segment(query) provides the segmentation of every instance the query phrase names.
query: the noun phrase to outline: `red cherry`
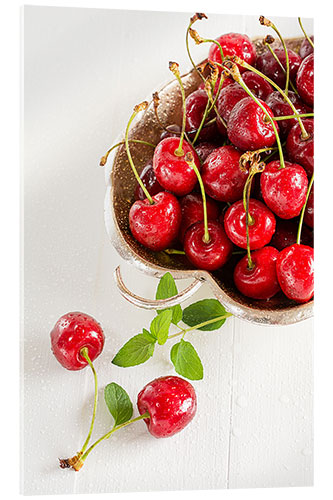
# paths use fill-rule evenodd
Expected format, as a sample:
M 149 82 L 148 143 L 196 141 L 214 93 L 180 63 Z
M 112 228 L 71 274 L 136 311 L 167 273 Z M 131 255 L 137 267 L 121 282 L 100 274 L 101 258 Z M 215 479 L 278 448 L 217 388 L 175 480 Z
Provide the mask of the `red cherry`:
M 224 56 L 237 56 L 250 65 L 254 65 L 256 58 L 256 51 L 255 46 L 247 35 L 243 34 L 235 33 L 230 33 L 219 36 L 217 40 L 220 44 L 222 48 Z M 208 59 L 214 62 L 222 63 L 220 51 L 218 46 L 213 42 L 209 49 Z M 244 72 L 246 68 L 239 67 L 240 72 Z
M 294 244 L 281 251 L 277 259 L 277 275 L 282 290 L 288 298 L 300 303 L 309 301 L 314 296 L 314 249 L 308 246 L 300 244 Z
M 299 51 L 299 54 L 302 59 L 303 59 L 309 55 L 310 54 L 314 52 L 313 48 L 306 38 L 305 37 L 301 44 Z M 313 43 L 314 41 L 314 36 L 309 36 Z
M 256 299 L 268 299 L 274 296 L 280 289 L 279 283 L 277 277 L 276 266 L 276 262 L 279 252 L 271 246 L 266 246 L 250 254 L 254 267 L 249 270 L 248 263 L 248 257 L 244 256 L 237 264 L 234 271 L 234 281 L 237 288 L 242 294 L 248 297 Z
M 177 156 L 175 153 L 179 145 L 179 139 L 171 137 L 163 139 L 156 147 L 153 156 L 153 166 L 157 180 L 164 189 L 170 191 L 178 196 L 182 196 L 187 194 L 192 191 L 197 182 L 197 177 L 195 171 L 186 163 L 185 158 L 186 153 L 191 152 L 193 156 L 196 165 L 200 170 L 200 160 L 194 149 L 185 140 L 183 143 L 184 156 Z
M 249 213 L 254 224 L 249 224 L 249 233 L 250 249 L 253 250 L 261 248 L 269 243 L 274 233 L 276 224 L 275 218 L 272 212 L 261 202 L 254 199 L 250 199 L 249 206 Z M 234 244 L 242 248 L 247 248 L 246 233 L 246 213 L 244 209 L 243 201 L 240 200 L 229 207 L 224 217 L 224 227 L 227 235 Z
M 252 71 L 246 70 L 242 75 L 243 80 L 247 86 L 252 92 L 255 96 L 264 101 L 266 101 L 267 97 L 273 92 L 273 88 L 264 78 L 257 74 Z
M 218 269 L 224 265 L 231 255 L 233 246 L 229 239 L 228 239 L 222 226 L 218 221 L 208 221 L 208 228 L 210 239 L 207 244 L 204 240 L 205 229 L 203 222 L 198 222 L 187 229 L 184 239 L 184 250 L 187 257 L 194 266 L 200 269 L 211 271 Z
M 285 167 L 281 169 L 279 161 L 273 161 L 266 165 L 265 169 L 261 176 L 260 182 L 262 195 L 267 206 L 279 217 L 285 219 L 289 219 L 298 216 L 305 202 L 306 198 L 308 183 L 308 179 L 305 171 L 300 165 L 287 162 L 285 162 Z
M 191 421 L 195 415 L 197 407 L 196 393 L 193 387 L 188 381 L 176 376 L 164 376 L 156 379 L 149 383 L 142 389 L 138 395 L 137 402 L 138 410 L 141 415 L 149 411 L 150 418 L 144 419 L 150 434 L 157 438 L 170 437 L 184 429 Z
M 160 251 L 169 247 L 177 237 L 179 231 L 181 220 L 181 208 L 177 199 L 173 194 L 166 192 L 160 192 L 152 197 L 154 203 L 150 204 L 148 199 L 136 201 L 132 206 L 129 213 L 129 223 L 132 234 L 137 241 L 149 249 L 156 251 Z
M 271 240 L 270 245 L 276 248 L 280 251 L 296 242 L 297 238 L 298 224 L 299 220 L 291 219 L 288 220 L 284 219 L 277 219 L 276 224 L 276 229 L 274 234 Z M 301 235 L 301 243 L 309 246 L 313 246 L 313 233 L 310 229 L 303 225 Z
M 152 160 L 150 160 L 145 166 L 141 172 L 140 177 L 144 185 L 147 189 L 150 195 L 153 196 L 159 192 L 163 190 L 163 189 L 158 182 L 155 175 L 152 164 Z M 141 186 L 137 184 L 134 195 L 136 200 L 145 200 L 146 196 Z
M 209 142 L 200 142 L 202 143 L 198 143 L 195 147 L 195 149 L 202 163 L 204 162 L 210 153 L 211 153 L 218 147 L 217 144 Z
M 290 160 L 302 166 L 305 170 L 308 176 L 311 177 L 313 173 L 314 163 L 314 120 L 309 118 L 310 119 L 302 119 L 303 124 L 310 137 L 307 139 L 303 139 L 300 127 L 298 122 L 293 126 L 288 135 L 286 143 L 286 151 Z
M 189 226 L 204 219 L 203 204 L 202 198 L 201 194 L 197 193 L 190 193 L 182 198 L 180 202 L 182 213 L 182 218 L 179 236 L 180 241 L 183 241 L 185 233 Z M 206 197 L 207 216 L 209 220 L 214 220 L 218 218 L 219 212 L 219 208 L 216 202 L 210 198 Z
M 309 227 L 313 228 L 314 224 L 314 186 L 312 186 L 308 199 L 304 214 L 304 221 Z M 302 235 L 305 228 L 303 226 L 302 231 Z
M 297 73 L 296 84 L 298 92 L 300 96 L 307 105 L 313 106 L 314 102 L 314 54 L 312 53 L 305 58 L 302 62 Z
M 168 126 L 167 125 L 166 130 L 163 130 L 160 136 L 160 140 L 159 142 L 166 138 L 171 137 L 177 137 L 179 138 L 181 134 L 181 128 L 179 125 L 175 124 L 172 124 Z
M 275 116 L 278 117 L 292 115 L 294 114 L 294 112 L 288 103 L 284 98 L 280 92 L 276 91 L 270 94 L 266 100 L 266 103 L 270 108 Z M 290 100 L 295 107 L 297 112 L 300 114 L 305 113 L 309 111 L 308 107 L 302 102 L 294 92 L 288 90 L 288 96 Z M 288 119 L 279 121 L 280 135 L 285 137 L 289 131 L 294 124 L 298 122 L 296 118 L 292 119 Z
M 236 82 L 221 90 L 220 94 L 217 100 L 217 108 L 218 112 L 227 124 L 231 112 L 234 107 L 237 103 L 248 95 L 246 91 Z
M 268 120 L 264 112 L 251 97 L 246 97 L 237 103 L 232 110 L 229 117 L 227 129 L 229 140 L 237 147 L 244 151 L 251 150 L 255 150 L 267 147 L 271 147 L 275 143 L 276 138 L 272 124 Z M 260 100 L 261 103 L 267 111 L 270 116 L 274 116 L 271 110 L 264 102 Z M 277 131 L 279 131 L 278 125 L 276 124 Z
M 205 90 L 198 89 L 193 92 L 187 97 L 185 101 L 186 107 L 186 121 L 185 130 L 188 134 L 191 140 L 196 136 L 196 131 L 200 125 L 208 102 L 208 98 L 207 94 Z M 217 127 L 215 123 L 211 124 L 211 125 L 203 127 L 199 134 L 199 140 L 210 140 L 218 135 Z M 207 117 L 207 121 L 214 117 L 214 113 L 209 113 L 211 114 Z
M 101 325 L 92 317 L 86 314 L 79 312 L 70 312 L 59 318 L 52 330 L 50 334 L 52 351 L 56 358 L 62 366 L 69 370 L 81 370 L 88 364 L 87 360 L 81 355 L 80 351 L 85 347 L 88 349 L 88 354 L 91 361 L 95 360 L 103 350 L 105 337 Z
M 228 145 L 217 148 L 208 156 L 203 165 L 201 174 L 206 193 L 213 198 L 219 201 L 228 202 L 234 202 L 242 197 L 243 190 L 248 174 L 240 169 L 239 164 L 241 153 L 235 149 L 232 145 Z
M 259 71 L 263 73 L 277 84 L 281 88 L 285 87 L 286 82 L 286 78 L 285 74 L 277 61 L 269 50 L 268 50 L 263 53 L 257 58 L 256 66 Z M 297 72 L 301 64 L 302 60 L 300 56 L 295 52 L 288 48 L 289 67 L 290 75 L 290 81 L 295 81 Z M 279 49 L 275 49 L 275 53 L 284 68 L 286 68 L 286 57 L 285 52 L 283 48 Z

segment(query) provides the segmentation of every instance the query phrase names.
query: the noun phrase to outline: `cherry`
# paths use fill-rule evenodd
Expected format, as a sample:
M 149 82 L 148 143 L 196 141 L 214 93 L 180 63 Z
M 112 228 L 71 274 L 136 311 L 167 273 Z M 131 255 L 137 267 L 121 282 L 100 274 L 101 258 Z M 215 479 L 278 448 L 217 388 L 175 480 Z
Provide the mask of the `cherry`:
M 241 198 L 243 190 L 247 177 L 247 172 L 242 171 L 239 166 L 239 160 L 242 154 L 231 145 L 216 148 L 208 157 L 203 164 L 201 174 L 205 189 L 208 195 L 219 201 L 228 202 L 233 202 Z
M 195 172 L 185 161 L 185 155 L 179 156 L 175 153 L 179 145 L 179 138 L 169 137 L 164 139 L 156 146 L 153 157 L 153 167 L 158 182 L 165 189 L 179 196 L 183 196 L 191 192 L 196 184 L 197 180 Z M 184 140 L 182 147 L 184 154 L 191 152 L 198 168 L 200 168 L 200 161 L 198 156 L 192 146 Z
M 298 223 L 293 219 L 277 219 L 276 224 L 276 229 L 274 234 L 271 240 L 270 245 L 276 248 L 280 251 L 285 248 L 295 243 L 297 239 Z M 302 230 L 302 234 L 301 243 L 309 246 L 313 246 L 313 232 L 308 228 L 305 225 Z
M 157 438 L 161 438 L 170 437 L 184 429 L 191 421 L 195 415 L 197 407 L 196 393 L 193 387 L 188 381 L 176 376 L 164 376 L 156 379 L 146 385 L 140 392 L 137 399 L 137 404 L 140 416 L 148 412 L 150 417 L 144 419 L 150 434 Z
M 157 180 L 153 169 L 152 160 L 149 160 L 147 164 L 144 167 L 140 175 L 140 177 L 144 185 L 151 196 L 153 196 L 159 192 L 163 190 L 163 189 L 160 185 Z M 137 184 L 134 195 L 136 200 L 143 200 L 147 197 L 139 183 Z
M 196 135 L 196 131 L 199 127 L 203 118 L 207 106 L 208 100 L 208 96 L 205 90 L 198 89 L 193 92 L 187 97 L 185 102 L 186 108 L 186 122 L 185 129 L 188 135 L 192 140 Z M 217 127 L 215 122 L 210 125 L 206 126 L 202 128 L 199 134 L 198 139 L 203 140 L 210 140 L 218 135 Z M 210 113 L 208 117 L 207 116 L 207 121 L 214 117 L 214 113 Z
M 280 161 L 274 161 L 267 164 L 265 169 L 261 176 L 261 191 L 265 202 L 270 209 L 279 217 L 285 219 L 291 219 L 299 214 L 305 202 L 307 193 L 308 183 L 306 172 L 301 165 L 285 162 L 285 168 L 281 168 Z
M 180 202 L 182 213 L 182 218 L 179 236 L 180 241 L 183 241 L 185 233 L 189 226 L 204 219 L 204 211 L 203 207 L 202 196 L 198 193 L 190 193 L 182 198 Z M 207 215 L 208 219 L 215 220 L 218 218 L 219 212 L 219 208 L 217 204 L 213 199 L 207 198 L 206 201 L 207 211 Z
M 256 50 L 255 46 L 247 35 L 243 34 L 235 33 L 229 33 L 220 36 L 217 39 L 222 48 L 224 57 L 227 56 L 231 56 L 235 55 L 238 56 L 247 63 L 251 65 L 255 63 L 256 59 Z M 217 44 L 213 43 L 210 47 L 208 57 L 209 60 L 222 64 L 221 56 L 219 48 Z M 244 68 L 239 67 L 240 71 L 244 71 Z
M 314 52 L 314 49 L 313 48 L 307 39 L 305 37 L 301 44 L 299 51 L 299 54 L 302 59 L 304 59 L 309 55 Z M 310 36 L 310 38 L 314 43 L 314 36 Z
M 267 120 L 266 115 L 259 105 L 250 97 L 246 97 L 237 103 L 232 110 L 229 117 L 227 129 L 229 140 L 237 147 L 244 151 L 270 147 L 274 145 L 276 138 L 275 132 L 271 123 Z M 264 101 L 258 100 L 272 118 L 274 116 L 271 110 Z M 279 130 L 278 125 L 276 125 L 277 132 Z
M 136 201 L 131 207 L 129 214 L 129 223 L 131 231 L 136 240 L 143 245 L 148 248 L 155 251 L 160 251 L 169 247 L 177 237 L 179 231 L 181 220 L 181 207 L 176 197 L 172 194 L 164 191 L 157 194 L 152 197 L 153 203 L 151 204 L 148 199 Z
M 292 115 L 294 114 L 294 110 L 290 106 L 281 93 L 277 91 L 275 91 L 270 94 L 266 100 L 266 104 L 270 107 L 275 117 L 278 117 Z M 288 96 L 291 101 L 296 109 L 297 113 L 302 114 L 307 112 L 308 110 L 307 106 L 303 103 L 295 93 L 296 92 L 288 91 Z M 296 118 L 292 118 L 294 119 L 279 120 L 280 134 L 282 136 L 286 136 L 289 131 L 294 124 L 298 122 Z
M 249 224 L 249 233 L 250 249 L 253 250 L 261 248 L 269 243 L 275 231 L 276 221 L 272 212 L 261 202 L 254 199 L 250 199 L 249 204 L 250 223 Z M 224 227 L 227 235 L 234 244 L 242 248 L 247 248 L 246 231 L 246 212 L 244 208 L 243 200 L 239 200 L 228 208 L 224 217 Z
M 207 225 L 209 234 L 209 241 L 205 242 L 205 227 L 204 222 L 198 222 L 188 228 L 184 237 L 184 250 L 187 257 L 192 264 L 197 268 L 212 271 L 219 269 L 225 264 L 231 255 L 233 246 L 231 242 L 228 238 L 222 226 L 219 222 L 210 220 Z
M 270 51 L 268 50 L 258 56 L 256 64 L 258 70 L 268 76 L 272 80 L 280 87 L 283 88 L 286 82 L 286 78 L 285 73 Z M 288 49 L 288 53 L 290 74 L 290 80 L 295 81 L 297 73 L 302 61 L 301 57 L 297 53 L 290 49 Z M 285 52 L 283 48 L 279 48 L 274 51 L 277 57 L 281 63 L 284 68 L 286 68 L 286 56 Z
M 234 271 L 234 281 L 237 288 L 242 294 L 248 297 L 256 299 L 268 299 L 274 296 L 280 289 L 279 283 L 277 278 L 276 265 L 276 261 L 279 253 L 278 250 L 270 246 L 266 246 L 253 252 L 251 256 L 253 267 L 249 269 L 248 262 L 248 257 L 244 256 L 237 264 Z
M 304 58 L 299 68 L 297 73 L 296 84 L 298 92 L 300 96 L 307 105 L 313 106 L 314 102 L 314 55 L 313 53 Z
M 80 370 L 84 368 L 88 365 L 87 357 L 82 355 L 82 350 L 86 347 L 88 356 L 91 361 L 95 360 L 103 350 L 105 337 L 101 325 L 92 317 L 86 314 L 79 312 L 70 312 L 60 317 L 54 326 L 50 334 L 52 351 L 59 363 L 68 370 Z
M 220 94 L 217 100 L 217 108 L 218 112 L 227 124 L 231 112 L 235 105 L 237 103 L 244 98 L 248 96 L 246 92 L 237 82 L 235 82 L 221 90 Z
M 304 216 L 304 221 L 309 227 L 313 228 L 314 224 L 314 186 L 312 186 L 305 209 Z M 305 228 L 303 228 L 302 235 L 303 233 Z
M 310 178 L 313 173 L 314 165 L 314 120 L 310 118 L 302 119 L 303 124 L 307 132 L 311 136 L 307 139 L 303 139 L 300 127 L 298 123 L 293 126 L 289 132 L 286 143 L 286 150 L 290 161 L 297 163 L 303 167 Z
M 168 137 L 178 137 L 179 139 L 181 132 L 181 128 L 179 125 L 175 124 L 172 124 L 168 126 L 163 130 L 160 136 L 160 141 Z
M 273 92 L 273 88 L 264 78 L 257 74 L 252 71 L 246 70 L 242 75 L 243 80 L 247 86 L 253 93 L 256 96 L 261 100 L 266 101 L 267 97 Z
M 198 156 L 202 163 L 204 162 L 209 155 L 211 153 L 218 147 L 216 143 L 206 142 L 201 142 L 195 146 L 195 149 Z
M 282 250 L 277 259 L 277 272 L 278 280 L 282 290 L 287 297 L 297 302 L 302 303 L 309 301 L 314 296 L 314 249 L 308 246 L 296 243 Z

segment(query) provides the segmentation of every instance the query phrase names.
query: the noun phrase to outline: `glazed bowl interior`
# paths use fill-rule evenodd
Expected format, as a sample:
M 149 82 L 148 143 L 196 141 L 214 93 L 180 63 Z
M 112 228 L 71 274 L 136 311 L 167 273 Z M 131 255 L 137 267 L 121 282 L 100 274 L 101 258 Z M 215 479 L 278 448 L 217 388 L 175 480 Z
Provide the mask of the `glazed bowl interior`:
M 176 278 L 194 277 L 208 281 L 214 290 L 217 297 L 237 315 L 246 319 L 269 324 L 290 324 L 312 316 L 312 301 L 305 304 L 299 304 L 289 299 L 281 292 L 267 301 L 250 299 L 239 293 L 233 282 L 233 270 L 236 263 L 241 257 L 237 255 L 232 256 L 231 260 L 222 268 L 211 273 L 194 269 L 184 255 L 169 255 L 164 252 L 154 252 L 144 247 L 135 240 L 130 231 L 128 215 L 131 206 L 135 200 L 134 193 L 136 186 L 136 180 L 131 169 L 124 146 L 120 146 L 114 156 L 110 174 L 110 190 L 107 202 L 110 206 L 112 222 L 117 237 L 112 240 L 120 254 L 148 273 L 160 276 L 169 270 Z M 182 111 L 181 96 L 178 82 L 174 80 L 159 91 L 160 103 L 158 110 L 160 119 L 164 125 L 180 124 Z M 152 102 L 149 107 L 139 119 L 135 121 L 129 135 L 130 139 L 141 139 L 157 145 L 162 130 L 156 119 Z M 146 145 L 131 143 L 131 152 L 135 165 L 140 173 L 147 161 L 152 159 L 153 153 L 153 148 Z M 194 70 L 182 77 L 186 95 L 194 91 L 200 83 L 200 78 Z M 289 39 L 286 45 L 297 51 L 299 47 L 301 39 Z M 255 40 L 258 52 L 263 50 L 261 42 Z

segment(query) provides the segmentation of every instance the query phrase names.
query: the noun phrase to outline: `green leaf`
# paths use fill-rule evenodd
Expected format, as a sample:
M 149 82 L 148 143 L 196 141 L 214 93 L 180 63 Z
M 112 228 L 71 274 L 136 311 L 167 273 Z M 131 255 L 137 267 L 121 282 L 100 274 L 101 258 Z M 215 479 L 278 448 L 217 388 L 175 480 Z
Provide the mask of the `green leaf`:
M 154 343 L 156 342 L 157 338 L 152 335 L 147 329 L 143 328 L 142 334 L 149 342 Z
M 172 310 L 167 309 L 153 319 L 150 326 L 150 332 L 153 337 L 157 338 L 158 344 L 162 345 L 165 343 L 168 337 L 169 331 L 170 326 L 172 318 Z
M 156 295 L 155 299 L 163 299 L 167 298 L 172 297 L 178 294 L 177 286 L 176 285 L 174 279 L 168 271 L 160 280 L 157 288 Z M 176 305 L 168 309 L 172 311 L 172 323 L 177 325 L 182 318 L 182 310 L 180 305 Z M 157 314 L 160 314 L 167 309 L 157 311 Z
M 170 358 L 174 366 L 177 373 L 191 380 L 201 380 L 203 377 L 203 367 L 200 359 L 195 349 L 191 343 L 182 339 L 181 341 L 173 346 L 170 353 Z
M 105 401 L 110 412 L 114 419 L 114 425 L 116 426 L 126 422 L 132 418 L 133 412 L 133 407 L 130 399 L 126 391 L 122 387 L 117 384 L 113 382 L 109 384 L 105 387 L 104 394 Z
M 153 354 L 156 340 L 152 341 L 148 340 L 143 334 L 138 334 L 130 339 L 119 351 L 116 355 L 112 361 L 112 363 L 118 366 L 124 367 L 128 367 L 138 365 L 143 363 L 149 359 Z
M 202 323 L 227 314 L 224 308 L 218 300 L 214 299 L 204 299 L 192 304 L 184 309 L 182 319 L 184 323 L 191 327 L 193 327 Z M 209 331 L 215 330 L 220 328 L 225 322 L 226 318 L 224 318 L 217 321 L 202 327 L 198 328 L 198 330 Z

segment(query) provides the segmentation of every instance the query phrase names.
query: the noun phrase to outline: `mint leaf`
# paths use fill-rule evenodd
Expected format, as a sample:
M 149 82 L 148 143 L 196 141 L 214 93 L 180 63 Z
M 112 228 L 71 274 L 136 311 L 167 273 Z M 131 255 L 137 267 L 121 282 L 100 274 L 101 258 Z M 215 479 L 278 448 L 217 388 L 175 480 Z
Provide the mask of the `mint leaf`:
M 162 313 L 155 317 L 151 323 L 150 328 L 150 332 L 152 336 L 156 338 L 159 344 L 162 345 L 166 342 L 167 338 L 168 338 L 169 330 L 172 318 L 172 311 L 166 308 Z
M 177 373 L 191 380 L 201 380 L 203 377 L 203 367 L 200 359 L 196 351 L 191 343 L 182 339 L 181 341 L 173 346 L 170 353 L 170 358 L 174 366 Z
M 167 298 L 172 297 L 178 294 L 177 285 L 176 287 L 175 281 L 171 274 L 168 271 L 160 280 L 157 288 L 156 295 L 155 299 L 163 299 Z M 180 305 L 176 305 L 168 309 L 172 311 L 172 323 L 177 325 L 182 318 L 182 310 Z M 160 314 L 167 309 L 157 311 L 157 314 Z
M 110 412 L 114 419 L 114 426 L 116 426 L 126 422 L 131 419 L 133 412 L 133 407 L 130 399 L 126 391 L 122 387 L 117 384 L 113 382 L 109 384 L 105 387 L 104 394 L 105 401 Z
M 138 365 L 143 363 L 149 359 L 153 354 L 156 340 L 151 341 L 146 338 L 143 334 L 138 334 L 130 339 L 119 351 L 116 355 L 112 361 L 112 363 L 118 366 L 123 367 L 128 367 Z
M 157 339 L 157 338 L 152 335 L 147 329 L 143 328 L 142 334 L 145 338 L 147 340 L 152 343 L 155 343 Z
M 185 324 L 191 327 L 198 325 L 206 321 L 212 320 L 226 314 L 225 308 L 221 304 L 217 299 L 204 299 L 192 304 L 184 309 L 182 319 Z M 226 317 L 217 321 L 202 327 L 198 328 L 198 330 L 209 331 L 218 329 L 225 323 Z

